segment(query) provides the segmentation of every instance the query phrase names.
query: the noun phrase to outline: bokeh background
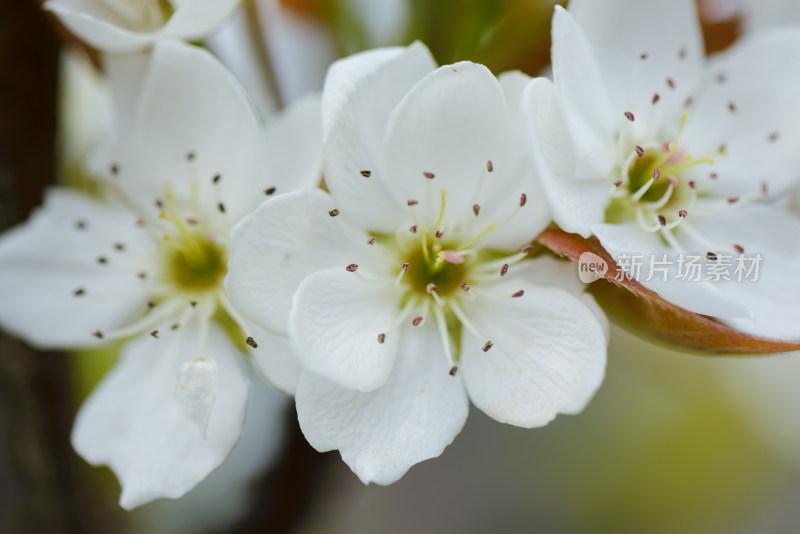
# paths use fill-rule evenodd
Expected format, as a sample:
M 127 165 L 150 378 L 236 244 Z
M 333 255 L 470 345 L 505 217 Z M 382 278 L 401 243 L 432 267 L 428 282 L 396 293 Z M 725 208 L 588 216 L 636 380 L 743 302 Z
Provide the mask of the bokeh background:
M 296 532 L 305 534 L 441 532 L 686 533 L 779 533 L 800 531 L 800 363 L 794 355 L 744 359 L 693 356 L 656 346 L 612 327 L 607 378 L 596 398 L 580 416 L 562 416 L 544 429 L 528 430 L 497 424 L 474 408 L 464 430 L 440 458 L 416 465 L 402 480 L 389 487 L 363 486 L 334 453 L 318 454 L 306 444 L 297 426 L 291 401 L 263 385 L 256 390 L 245 433 L 228 462 L 182 500 L 155 502 L 128 514 L 116 506 L 120 487 L 108 469 L 90 467 L 71 450 L 68 434 L 78 405 L 114 361 L 114 350 L 75 354 L 39 353 L 0 332 L 0 532 L 41 533 L 135 533 Z M 467 59 L 487 64 L 496 74 L 515 68 L 537 76 L 548 68 L 550 16 L 555 2 L 548 0 L 248 0 L 241 15 L 207 43 L 245 84 L 264 113 L 321 87 L 328 64 L 339 57 L 371 47 L 423 40 L 442 64 Z M 102 111 L 108 104 L 93 83 L 98 56 L 75 40 L 33 0 L 0 0 L 0 231 L 25 219 L 49 184 L 60 181 L 87 188 L 82 162 L 91 147 L 91 135 L 102 130 Z M 740 4 L 731 0 L 699 1 L 708 52 L 717 52 L 733 44 L 745 29 Z

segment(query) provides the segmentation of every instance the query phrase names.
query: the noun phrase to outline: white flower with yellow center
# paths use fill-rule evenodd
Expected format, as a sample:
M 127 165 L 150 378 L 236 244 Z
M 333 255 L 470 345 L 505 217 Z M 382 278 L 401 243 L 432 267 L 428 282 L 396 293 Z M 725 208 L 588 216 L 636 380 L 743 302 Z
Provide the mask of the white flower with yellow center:
M 69 29 L 92 46 L 107 52 L 129 52 L 143 49 L 164 38 L 176 38 L 186 40 L 200 39 L 212 34 L 238 6 L 241 0 L 47 0 L 45 8 L 54 12 Z
M 519 97 L 528 78 L 520 74 L 505 75 L 501 85 L 485 67 L 465 62 L 437 69 L 426 47 L 416 43 L 410 47 L 373 50 L 336 63 L 329 72 L 323 93 L 324 169 L 329 194 L 319 190 L 291 193 L 267 202 L 234 229 L 226 289 L 240 313 L 262 327 L 289 334 L 304 370 L 295 393 L 300 426 L 309 442 L 319 451 L 339 449 L 344 460 L 364 482 L 393 483 L 417 462 L 439 455 L 459 432 L 467 416 L 468 398 L 496 420 L 525 427 L 544 426 L 559 413 L 579 413 L 601 383 L 605 365 L 605 339 L 602 326 L 567 279 L 577 277 L 546 260 L 531 260 L 531 242 L 550 220 L 529 165 L 519 149 L 516 122 Z
M 644 254 L 640 281 L 670 301 L 692 311 L 728 320 L 739 328 L 763 336 L 800 337 L 800 309 L 783 295 L 800 293 L 800 279 L 790 268 L 798 250 L 789 237 L 800 231 L 800 222 L 781 204 L 770 203 L 798 181 L 798 124 L 800 77 L 790 65 L 800 47 L 800 32 L 787 30 L 758 36 L 711 60 L 706 59 L 693 0 L 573 0 L 568 11 L 558 7 L 553 20 L 553 82 L 540 78 L 529 83 L 524 99 L 528 117 L 530 144 L 555 221 L 562 229 L 587 237 L 593 233 L 613 256 Z M 742 253 L 763 256 L 762 276 L 756 284 L 679 279 L 679 254 L 691 254 L 712 265 L 725 256 L 735 264 Z M 668 277 L 649 271 L 648 262 L 662 259 L 668 254 Z
M 313 187 L 320 177 L 321 141 L 318 100 L 304 101 L 262 129 L 246 96 L 230 74 L 207 52 L 178 42 L 164 42 L 157 45 L 143 85 L 133 124 L 92 158 L 96 173 L 104 176 L 102 187 L 116 192 L 105 201 L 74 190 L 53 189 L 30 221 L 0 237 L 0 325 L 34 345 L 46 348 L 84 347 L 117 339 L 131 339 L 122 349 L 120 361 L 95 390 L 79 412 L 72 435 L 74 448 L 91 463 L 110 465 L 122 483 L 121 505 L 130 508 L 159 497 L 178 497 L 192 488 L 225 459 L 240 435 L 251 387 L 243 362 L 251 345 L 254 358 L 290 359 L 288 342 L 250 327 L 231 307 L 222 284 L 227 268 L 229 237 L 233 225 L 265 198 L 304 187 Z M 290 366 L 268 377 L 280 388 L 293 390 L 297 377 Z

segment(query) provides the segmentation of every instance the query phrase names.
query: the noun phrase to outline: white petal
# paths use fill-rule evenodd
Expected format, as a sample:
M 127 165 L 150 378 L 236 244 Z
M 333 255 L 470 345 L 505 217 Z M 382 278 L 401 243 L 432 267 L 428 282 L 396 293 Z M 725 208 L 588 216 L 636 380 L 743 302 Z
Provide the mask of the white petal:
M 401 478 L 410 467 L 421 461 L 439 456 L 461 430 L 468 414 L 468 402 L 460 379 L 449 375 L 448 365 L 441 355 L 440 342 L 433 326 L 411 331 L 403 331 L 399 357 L 391 378 L 379 389 L 369 393 L 359 393 L 306 373 L 301 377 L 296 399 L 299 423 L 306 438 L 313 447 L 320 451 L 339 449 L 343 459 L 364 483 L 390 484 Z
M 599 224 L 592 227 L 593 232 L 607 251 L 620 263 L 627 256 L 628 273 L 649 289 L 655 292 L 666 300 L 695 313 L 724 318 L 749 317 L 750 313 L 745 306 L 740 305 L 729 292 L 703 279 L 696 281 L 691 277 L 685 280 L 679 274 L 681 267 L 677 260 L 676 252 L 661 241 L 659 234 L 643 231 L 636 222 L 622 224 Z M 652 262 L 662 262 L 666 253 L 669 265 L 663 266 Z M 707 250 L 696 251 L 704 260 Z
M 523 177 L 513 175 L 512 126 L 505 95 L 496 78 L 483 66 L 468 61 L 438 68 L 414 86 L 392 113 L 384 143 L 385 180 L 395 204 L 405 206 L 408 199 L 418 200 L 423 222 L 431 226 L 435 224 L 440 210 L 440 191 L 447 191 L 443 225 L 452 229 L 465 221 L 474 222 L 473 205 L 487 202 L 497 206 L 501 203 L 492 197 L 496 194 L 505 194 L 510 201 L 518 205 L 520 196 L 532 179 L 531 173 Z M 486 209 L 482 215 L 489 220 L 475 223 L 481 230 L 500 214 Z M 488 171 L 490 160 L 494 171 Z
M 580 234 L 586 238 L 591 234 L 590 225 L 604 220 L 605 208 L 609 201 L 613 184 L 576 179 L 574 169 L 575 155 L 573 142 L 566 129 L 564 118 L 560 110 L 554 86 L 551 82 L 543 78 L 539 78 L 530 82 L 525 94 L 524 110 L 527 117 L 527 149 L 531 151 L 533 160 L 536 165 L 542 188 L 547 199 L 555 222 L 566 231 Z
M 35 212 L 29 221 L 5 233 L 0 240 L 0 321 L 4 328 L 36 346 L 48 348 L 89 346 L 98 341 L 91 333 L 116 329 L 138 312 L 147 310 L 147 297 L 136 274 L 152 266 L 139 263 L 138 255 L 143 252 L 146 259 L 150 251 L 146 237 L 135 225 L 137 217 L 118 205 L 106 205 L 83 194 L 65 189 L 53 189 L 47 193 L 44 206 Z M 125 243 L 126 252 L 115 251 L 114 243 Z M 97 263 L 100 257 L 107 258 L 108 265 Z
M 266 128 L 266 139 L 263 149 L 267 166 L 264 172 L 270 182 L 266 187 L 275 187 L 278 194 L 315 187 L 320 183 L 322 175 L 322 132 L 319 94 L 310 94 L 291 105 L 278 115 L 271 117 Z
M 251 324 L 252 335 L 258 344 L 258 348 L 249 350 L 256 368 L 268 383 L 277 389 L 290 395 L 294 395 L 301 372 L 301 366 L 288 339 L 283 336 L 278 336 Z
M 187 419 L 196 424 L 204 436 L 217 392 L 219 380 L 217 363 L 211 358 L 199 358 L 193 361 L 184 362 L 179 369 L 178 380 L 178 388 L 176 394 L 176 400 L 179 412 Z
M 216 326 L 211 325 L 205 347 L 200 347 L 200 330 L 196 324 L 188 324 L 157 339 L 145 336 L 133 341 L 123 349 L 120 362 L 102 381 L 81 408 L 73 428 L 72 443 L 77 452 L 93 465 L 107 464 L 116 474 L 122 484 L 121 507 L 130 509 L 158 498 L 178 498 L 190 490 L 226 459 L 239 437 L 244 421 L 250 385 L 238 359 L 239 354 Z M 217 372 L 213 379 L 206 368 L 197 373 L 199 385 L 192 394 L 183 391 L 179 380 L 183 364 L 204 357 L 216 361 Z M 211 404 L 205 430 L 197 424 L 197 413 L 207 408 Z M 202 403 L 197 409 L 189 409 L 188 398 L 193 396 Z M 213 395 L 208 387 L 216 383 Z
M 569 13 L 557 5 L 552 24 L 553 42 L 552 55 L 553 73 L 559 100 L 563 106 L 564 120 L 574 142 L 574 174 L 581 179 L 607 175 L 613 165 L 613 145 L 614 133 L 619 127 L 625 110 L 620 110 L 616 115 L 600 70 L 600 65 L 582 29 Z
M 309 190 L 281 195 L 264 203 L 254 212 L 242 220 L 233 230 L 229 252 L 229 269 L 224 283 L 229 297 L 239 312 L 256 324 L 277 334 L 286 335 L 288 314 L 291 307 L 293 294 L 302 280 L 316 271 L 338 264 L 345 266 L 353 262 L 352 238 L 343 232 L 337 217 L 329 216 L 329 211 L 337 207 L 336 201 L 329 195 L 319 190 Z M 364 247 L 368 238 L 364 235 Z
M 578 0 L 570 3 L 569 9 L 594 53 L 611 105 L 612 118 L 617 128 L 633 128 L 640 131 L 646 130 L 651 122 L 658 122 L 665 113 L 678 115 L 676 111 L 693 91 L 704 66 L 704 49 L 698 15 L 694 0 L 649 0 L 645 2 L 631 2 L 627 0 L 610 0 L 599 2 L 592 0 Z M 622 116 L 626 110 L 635 114 L 635 123 L 631 124 Z M 657 92 L 660 98 L 656 105 L 652 104 L 652 98 Z M 671 89 L 667 82 L 668 77 L 675 87 Z M 574 73 L 580 75 L 578 65 Z
M 295 295 L 289 321 L 289 336 L 304 368 L 344 387 L 364 392 L 373 390 L 384 384 L 392 370 L 397 350 L 398 335 L 386 335 L 383 343 L 378 342 L 378 335 L 387 333 L 400 313 L 401 290 L 390 284 L 379 284 L 363 280 L 354 273 L 347 272 L 344 265 L 311 274 L 300 284 Z
M 798 182 L 796 169 L 800 164 L 800 155 L 796 149 L 800 140 L 800 127 L 794 117 L 800 114 L 800 101 L 796 98 L 800 88 L 800 73 L 795 69 L 785 68 L 796 60 L 796 52 L 800 47 L 800 31 L 796 27 L 762 33 L 742 42 L 725 54 L 714 59 L 710 65 L 706 90 L 697 96 L 690 110 L 690 119 L 686 126 L 685 143 L 698 157 L 709 153 L 715 161 L 713 168 L 704 170 L 717 173 L 720 178 L 712 183 L 721 196 L 739 196 L 760 192 L 763 183 L 767 184 L 770 193 L 779 197 Z M 727 156 L 717 154 L 717 148 L 725 144 Z
M 127 29 L 124 21 L 101 1 L 95 0 L 48 0 L 44 8 L 53 11 L 70 31 L 74 33 L 91 45 L 106 52 L 129 52 L 142 49 L 152 43 L 156 38 L 155 32 L 138 32 Z
M 163 37 L 176 37 L 186 40 L 194 41 L 204 38 L 220 26 L 226 18 L 230 16 L 233 11 L 238 8 L 241 0 L 181 0 L 173 15 L 164 26 Z
M 572 414 L 580 412 L 598 389 L 604 376 L 606 359 L 606 338 L 594 315 L 580 300 L 563 290 L 528 285 L 517 276 L 490 289 L 511 295 L 513 291 L 524 288 L 525 294 L 518 298 L 479 297 L 464 310 L 476 328 L 495 345 L 485 353 L 481 343 L 465 331 L 462 343 L 461 369 L 472 403 L 498 421 L 529 428 L 546 425 L 560 413 Z
M 218 202 L 226 206 L 226 215 L 218 215 L 234 222 L 254 208 L 264 198 L 264 189 L 270 185 L 263 182 L 261 158 L 263 137 L 256 113 L 244 91 L 232 75 L 207 51 L 178 42 L 164 41 L 156 46 L 136 111 L 136 121 L 115 148 L 114 160 L 99 166 L 102 170 L 108 169 L 111 163 L 118 163 L 119 174 L 111 179 L 123 187 L 131 198 L 142 203 L 143 209 L 151 207 L 155 198 L 163 198 L 166 184 L 171 185 L 176 196 L 190 206 L 194 188 L 198 189 L 199 201 L 204 211 L 216 215 Z M 222 178 L 212 187 L 212 180 L 217 174 Z
M 333 64 L 328 73 L 323 91 L 322 114 L 324 138 L 324 174 L 329 190 L 342 204 L 342 210 L 358 220 L 361 226 L 377 231 L 394 231 L 394 226 L 370 193 L 361 171 L 372 171 L 371 184 L 379 198 L 387 197 L 384 171 L 380 166 L 379 156 L 390 113 L 412 86 L 436 67 L 428 49 L 419 42 L 408 47 L 380 49 L 357 54 Z M 392 216 L 396 207 L 385 206 Z

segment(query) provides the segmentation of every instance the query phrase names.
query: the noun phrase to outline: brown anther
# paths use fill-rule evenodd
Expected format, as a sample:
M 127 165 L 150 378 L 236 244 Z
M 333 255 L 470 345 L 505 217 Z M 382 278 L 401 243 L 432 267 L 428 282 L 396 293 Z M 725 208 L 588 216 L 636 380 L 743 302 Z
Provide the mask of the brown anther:
M 655 93 L 652 98 L 652 104 L 656 104 L 660 99 L 660 95 L 657 93 Z
M 354 272 L 358 269 L 358 265 L 356 264 L 349 264 L 346 268 L 347 271 L 350 272 Z
M 412 325 L 414 326 L 418 326 L 423 321 L 423 317 L 421 316 L 416 316 L 412 321 Z
M 493 346 L 493 342 L 490 340 L 488 340 L 483 346 L 482 348 L 483 352 L 488 352 Z
M 632 122 L 635 120 L 635 117 L 633 113 L 629 111 L 626 111 L 624 114 L 625 118 Z
M 693 97 L 690 96 L 686 98 L 686 99 L 684 102 L 684 107 L 688 108 L 689 107 L 693 104 L 694 100 Z
M 371 173 L 372 174 L 370 170 L 361 170 L 360 173 L 362 177 L 367 178 L 371 177 Z
M 654 170 L 653 168 L 652 177 L 655 182 L 661 178 L 661 170 L 657 168 L 655 168 Z
M 667 222 L 666 217 L 663 215 L 658 215 L 658 219 L 659 223 L 662 227 L 666 226 Z
M 726 75 L 723 73 L 718 73 L 716 77 L 716 81 L 719 83 L 724 83 L 727 79 Z
M 418 204 L 418 201 L 416 200 L 407 200 L 407 205 L 410 206 L 414 206 Z
M 645 153 L 645 151 L 642 146 L 637 145 L 636 147 L 635 145 L 635 151 L 638 157 L 643 157 Z
M 534 249 L 534 245 L 530 244 L 525 246 L 521 249 L 521 250 L 522 253 L 526 254 L 533 250 Z
M 217 184 L 220 180 L 221 179 L 221 175 L 219 174 L 217 174 L 213 176 L 212 181 L 213 184 Z
M 718 178 L 718 174 L 715 172 L 711 172 L 709 175 L 710 178 L 712 179 L 716 179 Z
M 771 142 L 775 142 L 779 137 L 779 133 L 776 131 L 769 134 L 768 139 Z
M 382 344 L 385 342 L 386 334 L 384 333 L 380 333 L 379 335 L 378 333 L 377 339 L 378 343 Z
M 417 225 L 413 225 L 409 227 L 409 231 L 413 234 L 417 233 Z
M 159 199 L 156 199 L 154 202 L 155 206 L 159 209 L 163 209 L 164 205 L 163 201 Z
M 81 288 L 79 288 L 75 290 L 74 289 L 73 294 L 75 296 L 81 296 L 85 294 L 85 289 Z
M 715 261 L 718 259 L 717 255 L 713 252 L 709 251 L 706 255 L 707 259 L 711 261 Z
M 192 301 L 191 300 L 190 305 L 192 308 L 196 308 L 196 307 L 198 304 L 198 302 L 196 301 Z
M 410 264 L 408 263 L 403 263 L 401 269 L 403 272 L 407 272 L 410 266 Z
M 269 196 L 275 193 L 276 189 L 276 187 L 270 187 L 264 190 L 266 196 Z
M 767 182 L 762 182 L 761 186 L 761 190 L 762 194 L 767 195 L 769 190 Z
M 453 366 L 449 371 L 449 375 L 452 376 L 456 376 L 458 368 L 457 366 Z
M 187 218 L 186 221 L 190 226 L 195 226 L 199 224 L 199 220 L 195 218 Z
M 432 179 L 435 178 L 435 174 L 431 172 L 429 172 L 425 171 L 427 172 L 423 172 L 423 176 L 428 179 Z
M 644 61 L 645 60 L 647 59 L 648 55 L 647 53 L 641 53 L 639 57 L 640 57 L 640 59 Z
M 689 181 L 688 184 L 691 189 L 695 189 L 696 185 L 696 183 L 693 179 L 692 181 Z
M 377 238 L 373 236 L 374 237 L 370 237 L 367 241 L 367 244 L 372 245 L 376 242 Z
M 735 103 L 731 102 L 728 103 L 728 108 L 730 112 L 736 112 L 736 108 L 737 110 Z
M 619 186 L 623 185 L 623 181 L 621 180 L 617 180 L 619 181 L 614 182 L 615 187 L 621 187 Z
M 727 201 L 729 204 L 733 204 L 739 201 L 739 197 L 729 197 L 728 199 L 727 197 Z
M 147 274 L 145 271 L 141 271 L 137 274 L 138 278 L 139 278 L 143 280 L 147 278 Z
M 680 59 L 685 59 L 687 55 L 687 52 L 685 48 L 681 48 L 678 53 L 679 60 Z
M 82 230 L 86 229 L 87 225 L 87 223 L 86 222 L 82 220 L 78 220 L 77 222 L 76 220 L 75 226 L 78 230 Z
M 433 283 L 429 283 L 426 287 L 426 291 L 429 293 L 432 293 L 436 291 L 437 290 L 437 286 Z
M 97 330 L 92 333 L 92 335 L 95 337 L 99 339 L 103 339 L 104 336 L 102 332 L 98 330 Z
M 686 218 L 688 214 L 688 212 L 687 211 L 682 209 L 683 210 L 679 210 L 678 215 L 681 218 Z
M 519 290 L 511 295 L 513 299 L 514 298 L 518 298 L 524 295 L 524 290 Z
M 487 163 L 487 167 L 486 165 L 487 170 L 489 173 L 493 172 L 494 169 L 493 164 L 491 160 L 488 160 Z
M 144 227 L 145 225 L 145 220 L 141 218 L 139 220 L 138 218 L 135 224 L 138 227 Z
M 670 89 L 674 89 L 675 87 L 675 83 L 673 79 L 667 77 L 666 82 Z
M 526 205 L 527 201 L 527 195 L 524 193 L 522 193 L 520 197 L 520 199 L 519 203 L 520 207 L 524 207 Z
M 102 256 L 97 258 L 97 263 L 100 264 L 107 264 L 108 262 L 107 258 Z
M 466 292 L 468 292 L 470 289 L 470 285 L 466 282 L 465 282 L 461 284 L 460 288 Z
M 247 345 L 255 349 L 256 348 L 258 348 L 258 344 L 257 343 L 253 338 L 254 337 L 247 337 L 245 341 Z
M 191 151 L 186 154 L 186 158 L 189 162 L 190 161 L 194 160 L 196 156 L 195 152 Z
M 339 215 L 339 213 L 340 213 L 338 209 L 333 209 L 328 212 L 330 217 L 335 217 Z
M 218 208 L 221 213 L 225 213 L 226 212 L 225 205 L 221 202 L 218 203 Z
M 474 213 L 475 216 L 478 216 L 480 212 L 480 207 L 478 204 L 474 204 L 472 207 L 472 209 Z
M 503 264 L 500 270 L 500 275 L 501 277 L 506 275 L 509 269 L 509 264 Z
M 113 175 L 117 175 L 119 172 L 119 167 L 117 163 L 112 163 L 110 166 L 110 173 Z
M 150 334 L 152 337 L 157 339 L 158 337 L 159 332 L 158 330 L 154 330 L 150 332 Z
M 740 254 L 744 253 L 744 249 L 741 245 L 737 244 L 735 244 L 734 243 L 733 248 L 736 252 Z
M 122 243 L 119 242 L 114 244 L 114 249 L 118 251 L 124 251 L 125 249 L 125 245 Z
M 727 152 L 727 147 L 725 143 L 722 143 L 718 149 L 718 151 L 719 153 L 725 155 Z
M 157 304 L 153 301 L 148 301 L 147 306 L 151 309 L 155 307 L 156 305 Z

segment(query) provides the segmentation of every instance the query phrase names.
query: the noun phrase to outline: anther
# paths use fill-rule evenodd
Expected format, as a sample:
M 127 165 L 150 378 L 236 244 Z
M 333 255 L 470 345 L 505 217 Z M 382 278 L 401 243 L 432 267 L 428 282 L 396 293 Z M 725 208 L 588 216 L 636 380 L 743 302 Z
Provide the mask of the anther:
M 441 238 L 443 235 L 443 231 L 441 230 L 437 230 L 435 233 L 435 237 L 437 238 Z
M 667 222 L 666 217 L 663 215 L 658 215 L 659 224 L 663 227 L 666 226 Z
M 372 174 L 370 170 L 361 170 L 360 173 L 362 177 L 367 178 L 371 177 L 371 173 Z
M 688 214 L 687 211 L 682 209 L 683 210 L 679 210 L 678 215 L 681 218 L 686 218 Z
M 403 263 L 401 268 L 402 272 L 407 272 L 410 266 L 410 264 L 408 263 Z
M 195 309 L 198 304 L 198 302 L 196 301 L 190 301 L 190 306 Z
M 101 257 L 98 257 L 97 262 L 100 264 L 107 264 L 108 261 L 106 257 Z
M 735 103 L 731 102 L 728 103 L 728 108 L 730 112 L 736 112 L 736 108 L 737 110 Z
M 470 285 L 467 283 L 465 282 L 461 284 L 460 288 L 466 292 L 469 292 L 470 288 Z
M 330 217 L 335 217 L 339 215 L 339 213 L 340 213 L 338 209 L 333 209 L 328 212 Z
M 693 97 L 690 96 L 686 98 L 686 99 L 684 102 L 684 107 L 688 108 L 689 107 L 693 104 L 694 100 Z
M 245 341 L 247 345 L 255 349 L 256 348 L 258 348 L 258 344 L 257 343 L 253 338 L 254 337 L 247 337 Z
M 670 89 L 674 89 L 675 87 L 675 83 L 673 79 L 667 77 L 666 82 Z
M 729 197 L 728 199 L 727 197 L 727 201 L 729 204 L 733 204 L 739 201 L 739 197 Z
M 191 226 L 195 226 L 199 224 L 199 220 L 195 218 L 187 218 L 186 220 L 187 224 Z
M 433 179 L 435 178 L 435 174 L 431 172 L 426 172 L 428 171 L 424 172 L 423 171 L 423 176 L 428 179 Z
M 74 289 L 73 294 L 75 296 L 81 296 L 85 294 L 85 289 L 81 288 L 79 288 L 75 290 Z
M 180 324 L 178 323 L 174 323 L 170 328 L 170 330 L 174 331 L 178 329 L 180 326 Z
M 501 277 L 506 275 L 509 269 L 509 264 L 503 264 L 500 270 L 500 275 Z
M 643 61 L 647 59 L 648 55 L 647 53 L 641 53 L 640 55 L 640 59 Z
M 635 119 L 633 112 L 627 111 L 624 114 L 624 115 L 629 121 L 633 122 Z
M 691 189 L 695 189 L 696 185 L 696 182 L 692 180 L 693 181 L 689 181 L 688 184 Z
M 436 291 L 437 290 L 437 286 L 433 283 L 429 283 L 426 287 L 426 291 L 429 293 L 432 293 Z
M 77 222 L 76 220 L 75 226 L 78 230 L 82 230 L 86 229 L 87 225 L 87 223 L 86 222 L 82 220 L 78 220 Z
M 367 244 L 372 245 L 376 242 L 377 238 L 373 236 L 374 237 L 370 237 L 367 241 Z
M 382 344 L 385 342 L 386 334 L 384 333 L 380 333 L 379 335 L 378 333 L 377 339 L 378 343 Z
M 145 271 L 141 271 L 137 274 L 138 278 L 139 278 L 143 280 L 147 278 L 147 274 Z
M 706 255 L 707 259 L 711 261 L 715 261 L 718 259 L 717 255 L 713 252 L 709 251 Z
M 155 206 L 159 209 L 163 209 L 164 205 L 163 201 L 159 199 L 156 199 L 154 202 Z
M 741 245 L 737 244 L 734 244 L 733 247 L 736 252 L 740 254 L 744 253 L 744 249 Z
M 349 264 L 346 268 L 347 271 L 350 272 L 354 272 L 358 269 L 358 265 L 356 264 Z
M 419 201 L 411 199 L 413 200 L 408 200 L 407 203 L 408 206 L 413 206 L 418 205 L 418 202 Z
M 621 180 L 617 180 L 619 181 L 614 182 L 614 186 L 618 188 L 619 187 L 623 185 L 623 181 Z
M 456 376 L 458 368 L 457 366 L 453 366 L 449 371 L 449 375 L 452 376 Z
M 159 332 L 158 330 L 154 330 L 150 332 L 150 334 L 152 337 L 157 339 L 158 337 Z
M 156 304 L 154 301 L 148 301 L 147 305 L 149 309 L 155 308 Z
M 472 207 L 472 209 L 474 213 L 475 216 L 478 216 L 480 211 L 480 207 L 478 204 L 474 204 Z
M 195 152 L 191 151 L 187 153 L 186 156 L 187 161 L 191 161 L 195 159 L 196 155 Z
M 711 172 L 709 175 L 710 178 L 712 179 L 716 179 L 718 178 L 718 174 L 715 172 Z
M 724 83 L 727 79 L 726 75 L 723 73 L 719 73 L 718 75 L 717 73 L 716 79 L 718 83 Z
M 514 298 L 518 298 L 524 295 L 524 290 L 519 290 L 511 295 L 513 299 Z
M 487 163 L 487 170 L 489 173 L 493 172 L 494 169 L 493 164 L 491 160 L 488 160 Z
M 660 95 L 657 93 L 655 93 L 652 98 L 652 104 L 656 104 L 660 99 Z
M 416 316 L 412 321 L 412 325 L 415 326 L 419 326 L 423 320 L 423 317 L 421 316 Z
M 276 187 L 270 187 L 264 190 L 266 196 L 269 196 L 275 193 L 276 189 Z
M 482 348 L 483 352 L 488 352 L 493 346 L 493 342 L 490 340 L 488 340 L 483 346 Z
M 638 145 L 636 146 L 635 147 L 635 151 L 638 157 L 643 157 L 645 153 L 644 148 Z
M 525 246 L 521 249 L 521 253 L 526 254 L 533 250 L 534 249 L 534 245 L 530 244 Z
M 412 234 L 416 234 L 417 232 L 417 225 L 413 225 L 409 227 L 409 230 Z
M 761 187 L 761 191 L 763 195 L 767 195 L 768 193 L 768 186 L 767 182 L 762 182 Z
M 686 49 L 682 48 L 681 48 L 678 53 L 679 60 L 680 59 L 685 59 L 687 54 L 687 53 Z
M 524 207 L 526 205 L 527 201 L 527 195 L 524 193 L 522 193 L 520 197 L 520 199 L 519 203 L 520 207 Z
M 654 168 L 652 174 L 652 179 L 655 181 L 659 180 L 661 177 L 661 170 L 656 168 Z
M 213 176 L 212 181 L 213 184 L 217 184 L 220 180 L 221 179 L 221 175 L 219 174 L 217 174 Z
M 221 202 L 218 203 L 218 208 L 221 213 L 225 213 L 226 212 L 225 205 Z
M 775 142 L 779 137 L 779 133 L 777 131 L 769 134 L 768 139 L 771 142 Z
M 99 339 L 103 339 L 104 336 L 102 332 L 98 330 L 97 330 L 92 333 L 92 335 L 95 337 Z
M 727 155 L 727 147 L 725 143 L 722 143 L 718 149 L 718 152 L 723 155 Z

